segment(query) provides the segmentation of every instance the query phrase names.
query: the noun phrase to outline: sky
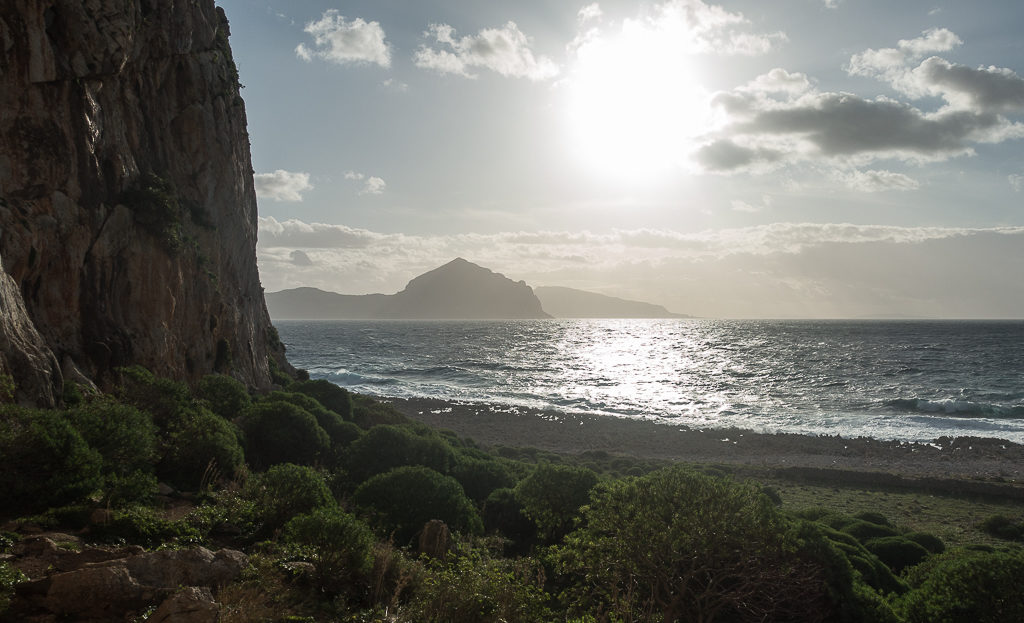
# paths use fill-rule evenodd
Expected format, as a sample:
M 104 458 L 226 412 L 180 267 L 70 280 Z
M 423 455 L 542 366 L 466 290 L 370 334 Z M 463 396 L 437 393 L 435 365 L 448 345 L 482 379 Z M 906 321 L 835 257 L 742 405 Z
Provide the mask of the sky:
M 247 111 L 259 208 L 258 266 L 267 292 L 305 285 L 347 294 L 394 293 L 419 274 L 460 257 L 535 286 L 560 285 L 664 305 L 671 310 L 708 318 L 881 317 L 1024 318 L 1024 145 L 1024 2 L 916 0 L 636 1 L 506 0 L 335 1 L 217 0 L 227 13 Z

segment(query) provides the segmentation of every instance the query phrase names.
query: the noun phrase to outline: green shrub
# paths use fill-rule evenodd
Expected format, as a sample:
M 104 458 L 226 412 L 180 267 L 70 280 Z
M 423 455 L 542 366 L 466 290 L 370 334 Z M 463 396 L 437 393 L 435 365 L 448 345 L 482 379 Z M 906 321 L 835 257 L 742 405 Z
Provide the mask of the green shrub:
M 919 544 L 902 536 L 888 536 L 869 539 L 864 543 L 865 548 L 876 556 L 896 574 L 901 573 L 903 569 L 917 565 L 929 556 L 929 551 Z
M 451 470 L 451 474 L 462 486 L 468 497 L 478 504 L 482 504 L 495 489 L 512 487 L 516 483 L 506 466 L 493 458 L 483 459 L 462 455 L 457 458 Z
M 522 506 L 515 497 L 514 491 L 510 488 L 500 488 L 492 491 L 483 504 L 482 512 L 485 529 L 488 534 L 498 533 L 510 540 L 510 550 L 514 553 L 523 553 L 537 540 L 537 527 L 522 511 Z
M 1015 521 L 1009 517 L 997 514 L 986 518 L 979 526 L 981 530 L 993 537 L 1011 541 L 1024 539 L 1024 521 Z
M 246 455 L 252 467 L 262 469 L 278 463 L 314 464 L 329 447 L 330 443 L 329 437 L 312 414 L 294 405 L 283 402 L 260 402 L 247 409 L 242 425 L 246 441 Z
M 482 533 L 482 523 L 471 501 L 467 498 L 458 482 L 431 469 L 421 466 L 404 466 L 372 477 L 359 486 L 352 497 L 352 502 L 374 518 L 374 524 L 386 534 L 393 533 L 397 544 L 403 545 L 409 543 L 422 529 L 427 522 L 435 519 L 443 521 L 453 530 L 475 533 Z
M 161 517 L 157 510 L 150 507 L 138 506 L 119 511 L 114 511 L 112 519 L 105 523 L 92 526 L 90 532 L 93 537 L 106 542 L 135 544 L 147 547 L 154 547 L 166 544 L 185 545 L 198 543 L 200 539 L 199 531 L 185 521 L 173 521 Z
M 0 455 L 3 459 L 3 467 L 0 471 L 0 509 L 5 513 L 32 511 L 74 502 L 97 490 L 102 484 L 101 470 L 102 456 L 88 445 L 62 412 L 53 410 L 38 410 L 2 405 L 0 409 Z
M 249 498 L 255 501 L 264 523 L 264 532 L 278 529 L 293 517 L 310 512 L 316 509 L 335 506 L 336 503 L 321 473 L 307 466 L 283 463 L 273 466 L 257 478 L 249 486 Z
M 353 403 L 350 393 L 345 389 L 326 380 L 308 380 L 296 382 L 289 386 L 289 391 L 302 393 L 313 398 L 329 410 L 334 412 L 347 421 L 351 421 L 353 417 Z
M 261 522 L 260 510 L 255 500 L 245 496 L 234 490 L 222 490 L 206 495 L 204 503 L 191 511 L 186 517 L 186 521 L 204 536 L 226 536 L 246 539 L 256 534 Z
M 117 369 L 120 380 L 119 397 L 125 402 L 152 415 L 154 423 L 162 430 L 181 412 L 191 407 L 192 399 L 188 388 L 185 384 L 165 378 L 155 376 L 140 365 Z
M 516 498 L 522 506 L 523 513 L 537 525 L 540 536 L 550 542 L 556 542 L 570 532 L 579 513 L 580 508 L 588 502 L 591 491 L 598 482 L 597 475 L 591 470 L 579 467 L 542 463 L 528 476 L 517 484 L 514 490 Z
M 548 599 L 543 586 L 543 571 L 536 562 L 530 559 L 511 560 L 491 557 L 475 550 L 465 554 L 446 561 L 432 559 L 427 563 L 414 596 L 403 612 L 408 619 L 426 623 L 530 623 L 552 620 L 552 613 L 544 606 Z
M 317 422 L 324 430 L 330 439 L 331 445 L 346 445 L 354 440 L 351 422 L 346 422 L 340 415 L 328 409 L 314 398 L 305 394 L 294 392 L 290 386 L 289 391 L 275 391 L 262 398 L 260 402 L 273 403 L 285 403 L 294 405 L 313 415 Z M 354 435 L 358 437 L 361 433 L 361 429 Z
M 908 581 L 913 588 L 895 603 L 907 623 L 999 623 L 1011 621 L 1024 621 L 1024 591 L 1020 590 L 1021 580 L 1024 576 L 1024 551 L 1002 552 L 988 552 L 960 550 L 936 556 L 908 572 Z
M 898 532 L 893 528 L 875 523 L 859 519 L 855 519 L 845 523 L 837 529 L 853 536 L 863 543 L 869 539 L 882 537 L 897 536 Z
M 347 454 L 347 469 L 354 482 L 360 482 L 374 475 L 382 473 L 397 467 L 409 465 L 418 465 L 430 468 L 442 474 L 447 473 L 454 458 L 454 453 L 450 446 L 432 431 L 419 435 L 405 427 L 389 426 L 385 425 L 372 428 L 351 444 Z
M 853 517 L 856 519 L 880 526 L 892 528 L 894 527 L 887 517 L 880 513 L 871 511 L 857 512 Z
M 11 566 L 5 561 L 0 561 L 0 616 L 9 608 L 11 598 L 14 597 L 15 585 L 24 581 L 29 580 L 27 576 L 19 570 Z
M 152 235 L 162 241 L 170 252 L 180 249 L 182 234 L 181 230 L 183 210 L 173 185 L 168 181 L 153 173 L 146 173 L 139 176 L 130 187 L 123 192 L 118 201 L 131 209 L 137 223 Z
M 352 590 L 366 583 L 365 579 L 373 564 L 372 553 L 375 540 L 371 531 L 363 522 L 336 507 L 327 507 L 292 518 L 285 527 L 284 534 L 286 541 L 306 547 L 310 553 L 311 560 L 315 567 L 319 586 L 323 590 L 333 593 L 341 592 L 346 587 Z
M 740 484 L 687 469 L 674 467 L 655 471 L 643 477 L 617 480 L 595 489 L 591 504 L 584 509 L 581 527 L 567 537 L 562 560 L 577 580 L 575 594 L 588 611 L 606 612 L 620 620 L 705 621 L 823 620 L 835 614 L 819 566 L 797 554 L 798 544 L 788 522 L 756 485 Z
M 157 447 L 156 428 L 150 415 L 134 407 L 105 398 L 98 398 L 67 411 L 68 419 L 88 444 L 99 452 L 103 459 L 103 472 L 117 476 L 124 476 L 137 471 L 150 472 L 156 459 Z
M 244 454 L 239 441 L 239 431 L 235 425 L 204 409 L 183 412 L 170 427 L 167 437 L 163 456 L 158 466 L 158 475 L 176 487 L 185 490 L 196 490 L 205 484 L 212 484 L 219 480 L 233 478 L 244 465 Z
M 205 401 L 212 412 L 219 416 L 230 420 L 242 414 L 252 401 L 244 385 L 235 379 L 225 375 L 214 374 L 205 376 L 201 379 L 196 392 L 197 397 Z
M 353 406 L 352 417 L 353 421 L 363 429 L 370 429 L 379 425 L 399 425 L 408 423 L 409 419 L 396 410 L 393 406 L 370 397 L 356 394 L 350 394 Z
M 906 538 L 922 546 L 931 554 L 940 554 L 944 552 L 946 548 L 945 543 L 938 537 L 929 533 L 917 532 L 911 532 L 903 535 Z

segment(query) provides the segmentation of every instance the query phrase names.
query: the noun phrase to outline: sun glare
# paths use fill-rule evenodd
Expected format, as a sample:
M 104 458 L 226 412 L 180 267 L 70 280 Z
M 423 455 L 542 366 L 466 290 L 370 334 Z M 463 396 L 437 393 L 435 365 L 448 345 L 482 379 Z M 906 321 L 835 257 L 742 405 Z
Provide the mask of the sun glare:
M 662 176 L 682 161 L 693 138 L 703 130 L 708 120 L 707 92 L 697 83 L 686 39 L 677 33 L 654 29 L 640 22 L 626 22 L 620 33 L 612 37 L 596 36 L 581 45 L 577 54 L 577 62 L 566 86 L 566 109 L 569 140 L 574 153 L 593 173 L 626 181 L 644 182 Z

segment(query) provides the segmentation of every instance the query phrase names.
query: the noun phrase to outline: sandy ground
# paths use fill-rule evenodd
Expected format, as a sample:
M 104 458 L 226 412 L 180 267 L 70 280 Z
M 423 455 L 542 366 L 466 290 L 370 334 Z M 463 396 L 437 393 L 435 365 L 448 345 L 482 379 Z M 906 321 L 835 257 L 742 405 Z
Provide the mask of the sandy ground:
M 777 468 L 831 468 L 841 470 L 878 472 L 913 478 L 945 478 L 983 480 L 1024 486 L 1024 445 L 993 439 L 969 438 L 941 439 L 932 444 L 920 444 L 864 438 L 818 437 L 790 434 L 762 434 L 735 429 L 693 430 L 679 425 L 498 406 L 425 399 L 385 399 L 405 415 L 439 429 L 447 429 L 486 445 L 520 446 L 565 453 L 599 451 L 645 458 L 697 463 L 733 464 Z

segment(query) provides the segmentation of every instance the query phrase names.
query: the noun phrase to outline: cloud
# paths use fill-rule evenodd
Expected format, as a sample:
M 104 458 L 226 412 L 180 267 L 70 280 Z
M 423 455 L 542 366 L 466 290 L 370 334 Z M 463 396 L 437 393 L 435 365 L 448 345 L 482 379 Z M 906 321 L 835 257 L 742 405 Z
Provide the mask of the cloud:
M 964 65 L 954 64 L 937 57 L 930 57 L 896 83 L 906 93 L 912 96 L 935 95 L 942 96 L 953 108 L 988 112 L 1003 113 L 1024 110 L 1024 79 L 1010 69 L 993 67 L 972 68 Z
M 919 38 L 898 41 L 896 48 L 870 49 L 852 56 L 847 69 L 849 74 L 892 79 L 899 75 L 908 62 L 921 59 L 928 54 L 948 51 L 962 44 L 962 40 L 953 32 L 944 28 L 925 30 Z
M 535 81 L 550 79 L 559 73 L 559 69 L 554 62 L 543 56 L 535 57 L 530 45 L 530 41 L 514 22 L 510 21 L 500 28 L 483 29 L 478 34 L 456 38 L 454 28 L 446 24 L 431 24 L 425 36 L 431 37 L 439 44 L 438 48 L 421 45 L 414 55 L 414 62 L 418 67 L 475 79 L 474 69 L 487 69 L 507 77 L 525 78 Z
M 578 23 L 583 24 L 600 19 L 603 14 L 603 12 L 598 3 L 592 3 L 581 8 L 577 14 Z
M 1010 174 L 1007 179 L 1012 189 L 1016 192 L 1020 192 L 1024 187 L 1024 175 L 1016 174 Z
M 754 33 L 747 30 L 750 23 L 742 13 L 728 11 L 721 6 L 708 4 L 700 0 L 671 0 L 658 6 L 652 23 L 656 30 L 668 32 L 689 42 L 694 52 L 730 55 L 762 55 L 789 40 L 782 31 L 771 33 Z
M 884 170 L 868 170 L 866 171 L 854 171 L 847 173 L 840 173 L 836 177 L 848 187 L 861 192 L 904 191 L 917 190 L 921 184 L 916 180 L 906 175 Z
M 290 252 L 289 256 L 293 264 L 297 266 L 312 266 L 313 263 L 309 256 L 304 252 L 300 250 L 294 250 Z
M 752 204 L 742 200 L 735 200 L 731 201 L 732 210 L 735 211 L 745 213 L 758 213 L 770 208 L 772 207 L 773 201 L 771 197 L 767 195 L 763 195 L 759 204 Z
M 1024 228 L 958 228 L 871 226 L 847 224 L 787 223 L 689 233 L 654 229 L 614 230 L 606 233 L 545 231 L 484 234 L 423 235 L 387 234 L 342 226 L 262 217 L 259 221 L 259 257 L 261 277 L 268 291 L 304 285 L 345 293 L 398 292 L 415 276 L 460 256 L 534 285 L 566 285 L 664 304 L 676 311 L 708 316 L 847 316 L 892 313 L 938 316 L 1019 317 L 1024 305 L 1024 283 L 1013 277 L 1024 270 Z M 296 270 L 292 252 L 298 250 L 313 254 L 317 263 Z
M 345 179 L 359 181 L 363 182 L 362 189 L 357 193 L 360 195 L 378 195 L 383 194 L 386 188 L 386 182 L 382 178 L 375 176 L 366 176 L 365 174 L 353 171 L 347 171 L 344 175 Z
M 302 172 L 291 172 L 279 169 L 271 173 L 254 174 L 254 186 L 258 197 L 279 201 L 302 202 L 302 192 L 315 188 L 310 182 L 310 174 Z
M 312 47 L 300 42 L 295 51 L 298 57 L 308 62 L 315 58 L 342 65 L 347 64 L 372 63 L 387 68 L 391 63 L 390 48 L 385 39 L 385 34 L 379 22 L 367 22 L 359 17 L 348 21 L 335 9 L 326 10 L 320 20 L 309 22 L 304 30 L 313 36 L 314 42 Z

